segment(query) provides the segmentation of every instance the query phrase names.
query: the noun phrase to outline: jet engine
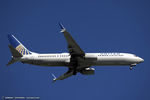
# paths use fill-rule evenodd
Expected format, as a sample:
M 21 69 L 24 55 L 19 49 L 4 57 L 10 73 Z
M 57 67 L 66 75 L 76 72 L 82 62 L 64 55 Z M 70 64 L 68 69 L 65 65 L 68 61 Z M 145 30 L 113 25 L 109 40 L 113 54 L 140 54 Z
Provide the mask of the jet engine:
M 80 73 L 84 75 L 94 75 L 95 73 L 95 69 L 93 68 L 86 68 L 80 71 Z

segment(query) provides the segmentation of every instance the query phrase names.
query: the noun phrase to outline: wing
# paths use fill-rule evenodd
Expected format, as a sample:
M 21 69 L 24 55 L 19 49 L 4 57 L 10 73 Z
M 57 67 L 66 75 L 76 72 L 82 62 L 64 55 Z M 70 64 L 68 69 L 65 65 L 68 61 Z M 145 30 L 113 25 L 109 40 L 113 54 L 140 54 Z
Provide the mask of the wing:
M 54 78 L 53 81 L 54 82 L 57 80 L 62 80 L 67 78 L 73 75 L 73 70 L 68 70 L 68 71 L 59 77 L 57 78 L 52 74 Z
M 66 30 L 61 23 L 59 23 L 61 30 L 61 31 L 64 35 L 64 36 L 66 39 L 68 46 L 68 50 L 71 55 L 75 54 L 76 55 L 84 56 L 86 54 L 84 52 L 75 41 L 72 37 Z

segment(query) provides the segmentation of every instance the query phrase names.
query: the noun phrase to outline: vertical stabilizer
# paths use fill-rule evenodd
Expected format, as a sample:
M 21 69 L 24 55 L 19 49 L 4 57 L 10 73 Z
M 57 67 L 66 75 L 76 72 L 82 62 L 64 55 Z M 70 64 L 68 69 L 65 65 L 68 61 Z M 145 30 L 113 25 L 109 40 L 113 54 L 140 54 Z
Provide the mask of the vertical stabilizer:
M 11 49 L 10 50 L 13 56 L 13 54 L 12 50 L 16 53 L 17 50 L 19 52 L 18 56 L 20 53 L 22 56 L 25 55 L 30 55 L 31 54 L 31 50 L 30 52 L 27 48 L 24 48 L 26 47 L 22 45 L 24 44 L 20 44 L 22 43 L 18 40 L 17 39 L 14 35 L 10 34 L 8 34 L 8 39 L 10 43 L 9 49 L 10 47 Z

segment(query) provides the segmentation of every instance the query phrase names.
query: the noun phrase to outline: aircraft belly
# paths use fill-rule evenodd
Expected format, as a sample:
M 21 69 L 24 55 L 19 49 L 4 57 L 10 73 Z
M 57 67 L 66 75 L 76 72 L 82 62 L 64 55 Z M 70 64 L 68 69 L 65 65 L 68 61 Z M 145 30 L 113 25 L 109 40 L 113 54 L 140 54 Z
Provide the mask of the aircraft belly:
M 33 64 L 34 65 L 47 66 L 67 66 L 68 64 L 69 63 L 61 60 L 30 60 L 28 61 L 23 61 L 23 63 Z

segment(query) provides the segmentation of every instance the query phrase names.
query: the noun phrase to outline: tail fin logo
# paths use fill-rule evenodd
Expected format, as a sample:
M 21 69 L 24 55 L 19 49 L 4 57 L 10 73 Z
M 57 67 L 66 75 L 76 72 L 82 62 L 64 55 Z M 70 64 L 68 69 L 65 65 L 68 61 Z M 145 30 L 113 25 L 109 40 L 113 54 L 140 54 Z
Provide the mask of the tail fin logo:
M 23 55 L 26 55 L 31 54 L 29 50 L 25 49 L 21 44 L 17 46 L 16 49 L 17 51 Z
M 14 38 L 16 37 L 11 34 L 8 34 L 8 39 L 11 45 L 22 55 L 28 55 L 32 53 L 28 50 L 28 49 L 23 46 L 24 45 L 20 43 L 22 42 L 18 42 L 20 41 L 16 39 L 18 38 Z

